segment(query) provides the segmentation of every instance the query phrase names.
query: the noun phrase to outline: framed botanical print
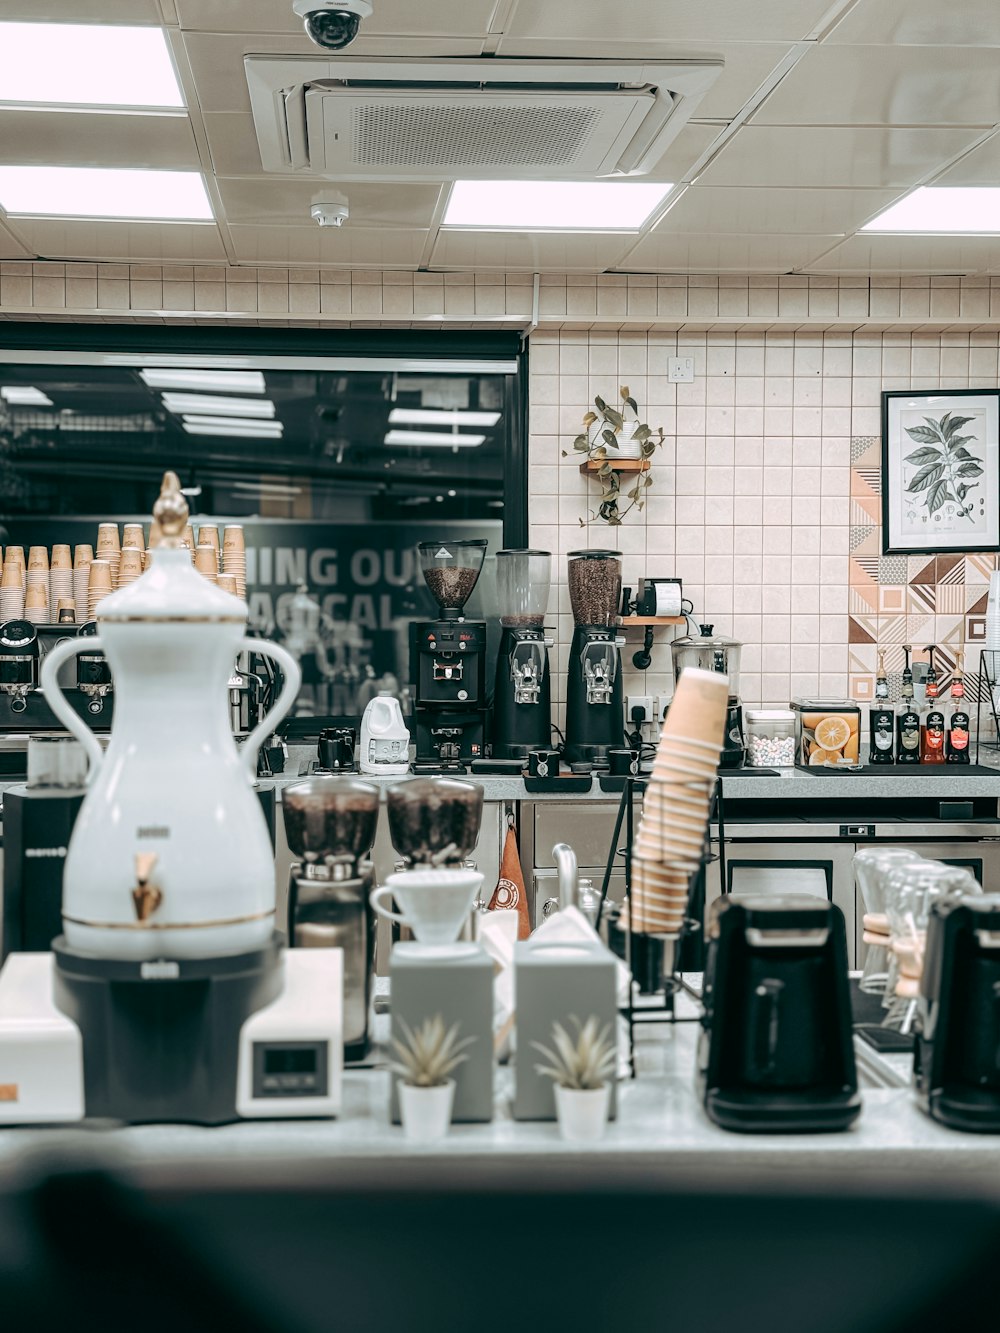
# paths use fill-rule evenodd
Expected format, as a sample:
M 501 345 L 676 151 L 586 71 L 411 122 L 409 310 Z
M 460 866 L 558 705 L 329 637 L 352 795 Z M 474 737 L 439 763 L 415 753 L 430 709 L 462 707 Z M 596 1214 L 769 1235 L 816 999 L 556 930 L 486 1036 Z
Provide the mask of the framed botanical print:
M 882 544 L 884 554 L 967 552 L 1000 550 L 1000 391 L 991 389 L 894 391 L 882 393 Z

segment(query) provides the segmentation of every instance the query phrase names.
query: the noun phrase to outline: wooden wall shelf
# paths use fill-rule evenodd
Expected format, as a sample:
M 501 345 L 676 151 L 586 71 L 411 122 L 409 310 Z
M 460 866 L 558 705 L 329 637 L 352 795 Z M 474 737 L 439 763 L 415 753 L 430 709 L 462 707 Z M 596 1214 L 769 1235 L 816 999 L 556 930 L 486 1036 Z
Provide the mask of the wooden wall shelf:
M 580 465 L 580 472 L 585 475 L 597 475 L 605 462 L 611 463 L 612 471 L 622 473 L 638 473 L 648 471 L 650 467 L 650 460 L 636 459 L 620 459 L 616 461 L 610 458 L 605 460 L 588 460 Z
M 666 626 L 683 625 L 687 623 L 686 617 L 628 616 L 619 618 L 619 624 L 623 627 L 631 627 Z

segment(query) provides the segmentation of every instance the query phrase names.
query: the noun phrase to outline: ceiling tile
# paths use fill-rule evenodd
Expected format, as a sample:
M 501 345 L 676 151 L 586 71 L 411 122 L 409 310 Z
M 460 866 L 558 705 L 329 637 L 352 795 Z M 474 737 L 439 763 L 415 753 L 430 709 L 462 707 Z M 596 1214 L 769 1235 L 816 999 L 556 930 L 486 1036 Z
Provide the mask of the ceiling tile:
M 438 234 L 430 264 L 432 268 L 459 268 L 500 269 L 524 271 L 563 271 L 600 272 L 615 266 L 634 240 L 633 236 L 620 233 L 493 232 L 489 231 L 442 229 Z
M 1000 263 L 1000 236 L 912 236 L 859 234 L 848 239 L 810 265 L 808 271 L 819 273 L 865 274 L 944 274 L 957 275 L 981 271 Z
M 1000 64 L 994 50 L 946 49 L 913 47 L 821 45 L 808 52 L 773 91 L 753 117 L 754 124 L 810 125 L 994 125 L 1000 104 Z
M 226 221 L 231 224 L 299 226 L 319 230 L 310 215 L 310 205 L 324 190 L 324 181 L 303 178 L 258 177 L 254 179 L 219 179 L 218 184 L 224 205 Z M 350 213 L 349 230 L 359 227 L 429 228 L 441 188 L 437 183 L 385 183 L 373 182 L 342 187 L 349 200 Z M 327 193 L 335 193 L 338 187 L 327 182 Z
M 978 130 L 839 127 L 797 127 L 748 125 L 738 131 L 698 178 L 698 186 L 904 188 L 912 185 L 976 140 Z
M 933 182 L 936 185 L 961 186 L 996 186 L 1000 181 L 1000 134 L 996 134 L 971 152 Z
M 688 189 L 657 225 L 656 231 L 716 234 L 742 232 L 753 234 L 844 234 L 850 232 L 881 211 L 899 195 L 899 190 L 890 190 L 729 188 L 695 185 Z
M 156 116 L 10 109 L 0 111 L 0 156 L 4 164 L 56 164 L 60 165 L 176 169 L 199 169 L 201 164 L 188 116 Z
M 761 273 L 782 274 L 800 268 L 830 248 L 839 239 L 834 236 L 779 235 L 673 234 L 660 229 L 643 238 L 619 268 L 639 272 Z
M 862 0 L 835 28 L 826 41 L 834 43 L 946 46 L 1000 46 L 1000 7 L 995 0 L 963 0 L 959 3 L 942 4 L 940 0 Z
M 669 146 L 663 157 L 656 165 L 655 169 L 642 178 L 653 182 L 666 182 L 675 183 L 689 177 L 692 168 L 721 132 L 721 127 L 715 124 L 709 125 L 689 122 Z
M 156 0 L 45 0 L 44 6 L 40 6 L 37 0 L 4 0 L 1 17 L 7 21 L 32 21 L 147 25 L 162 25 L 163 18 Z
M 418 266 L 429 233 L 424 229 L 368 229 L 302 227 L 233 225 L 229 230 L 238 263 L 252 265 L 366 267 L 392 269 L 412 269 Z
M 202 225 L 50 219 L 18 218 L 17 227 L 37 253 L 53 260 L 75 259 L 87 261 L 226 263 L 226 256 L 218 228 L 209 224 Z
M 243 112 L 211 112 L 203 115 L 203 122 L 208 142 L 213 171 L 220 176 L 260 176 L 262 168 L 252 114 L 248 110 Z
M 646 43 L 669 43 L 672 55 L 674 43 L 686 40 L 714 42 L 721 33 L 730 41 L 800 40 L 807 36 L 830 8 L 829 0 L 756 0 L 752 5 L 740 0 L 630 0 L 624 9 L 621 0 L 589 0 L 587 4 L 573 3 L 571 22 L 568 11 L 561 3 L 535 3 L 518 3 L 504 31 L 511 36 L 561 43 L 570 28 L 574 38 L 600 44 L 603 55 L 608 38 L 619 35 L 624 24 Z
M 694 114 L 700 120 L 734 118 L 748 100 L 791 49 L 790 43 L 712 41 L 707 45 L 670 40 L 669 45 L 655 53 L 679 59 L 724 60 L 725 66 L 705 95 L 697 104 Z M 497 54 L 506 58 L 558 56 L 562 58 L 595 58 L 595 43 L 591 40 L 579 40 L 575 37 L 556 40 L 547 39 L 543 41 L 503 38 Z M 597 54 L 604 59 L 647 59 L 651 52 L 641 31 L 635 39 L 601 38 Z M 578 13 L 574 6 L 573 24 L 575 30 Z
M 352 53 L 360 49 L 365 34 L 457 37 L 463 35 L 484 36 L 496 5 L 493 0 L 389 0 L 377 0 L 373 16 L 362 23 L 359 37 L 351 47 Z M 304 23 L 293 13 L 291 0 L 197 0 L 175 0 L 181 27 L 187 30 L 208 32 L 271 33 L 302 33 Z
M 32 252 L 25 248 L 0 220 L 0 259 L 11 260 L 23 259 L 32 257 Z

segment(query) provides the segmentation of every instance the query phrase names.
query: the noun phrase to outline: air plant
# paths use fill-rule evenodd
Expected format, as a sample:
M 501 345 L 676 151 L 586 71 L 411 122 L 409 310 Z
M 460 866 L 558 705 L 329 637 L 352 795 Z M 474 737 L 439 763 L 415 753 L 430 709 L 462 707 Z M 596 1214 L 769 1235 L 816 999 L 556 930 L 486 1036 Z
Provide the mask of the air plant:
M 450 1029 L 446 1029 L 442 1016 L 438 1014 L 427 1019 L 413 1031 L 404 1020 L 400 1020 L 404 1040 L 393 1038 L 391 1044 L 400 1059 L 390 1062 L 390 1069 L 411 1086 L 429 1088 L 444 1086 L 456 1068 L 469 1057 L 462 1050 L 475 1041 L 474 1037 L 459 1038 L 460 1023 L 455 1023 Z
M 600 1089 L 614 1076 L 617 1060 L 617 1050 L 608 1025 L 599 1031 L 599 1019 L 593 1014 L 583 1024 L 573 1015 L 570 1020 L 576 1031 L 575 1040 L 560 1022 L 554 1022 L 552 1030 L 553 1049 L 538 1042 L 531 1043 L 549 1062 L 535 1066 L 538 1073 L 551 1079 L 562 1087 L 579 1091 Z

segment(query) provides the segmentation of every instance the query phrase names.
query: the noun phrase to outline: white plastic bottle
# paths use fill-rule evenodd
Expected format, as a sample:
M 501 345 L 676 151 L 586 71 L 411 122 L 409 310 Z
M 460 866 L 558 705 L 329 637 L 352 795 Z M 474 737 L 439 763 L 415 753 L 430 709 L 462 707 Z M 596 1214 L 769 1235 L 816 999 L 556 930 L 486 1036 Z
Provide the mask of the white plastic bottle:
M 362 774 L 393 776 L 405 775 L 408 771 L 410 735 L 405 725 L 398 700 L 390 692 L 382 692 L 368 702 L 362 718 L 359 769 Z

